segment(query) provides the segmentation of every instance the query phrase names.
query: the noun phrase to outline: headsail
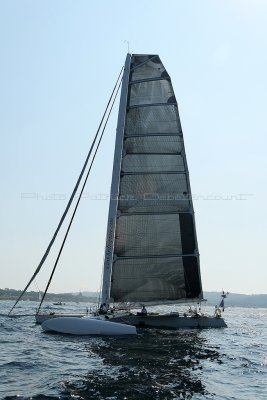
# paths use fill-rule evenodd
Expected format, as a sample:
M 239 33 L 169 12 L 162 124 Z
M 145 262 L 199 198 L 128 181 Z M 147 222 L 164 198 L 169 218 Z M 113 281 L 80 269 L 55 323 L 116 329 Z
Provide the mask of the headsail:
M 170 78 L 158 55 L 132 55 L 128 54 L 126 60 L 121 97 L 116 140 L 106 247 L 102 294 L 102 302 L 136 302 L 163 303 L 176 302 L 182 299 L 197 298 L 202 299 L 202 291 L 199 264 L 199 256 L 195 229 L 194 214 L 182 132 L 178 109 Z

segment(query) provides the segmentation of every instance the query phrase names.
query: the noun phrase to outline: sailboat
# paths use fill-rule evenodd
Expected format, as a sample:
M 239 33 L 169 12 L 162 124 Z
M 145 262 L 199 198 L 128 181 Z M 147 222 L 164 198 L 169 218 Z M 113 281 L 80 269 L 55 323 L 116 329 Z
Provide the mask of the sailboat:
M 127 324 L 139 327 L 146 327 L 172 329 L 187 328 L 216 328 L 227 327 L 224 319 L 218 316 L 207 316 L 199 312 L 184 313 L 181 315 L 177 312 L 162 313 L 152 312 L 144 313 L 133 311 L 142 306 L 148 307 L 158 305 L 162 307 L 186 303 L 199 305 L 204 300 L 201 280 L 199 254 L 192 198 L 181 123 L 177 104 L 170 77 L 158 55 L 142 54 L 127 54 L 123 72 L 114 156 L 111 190 L 107 228 L 101 299 L 102 308 L 98 314 L 107 322 Z M 40 323 L 52 317 L 39 311 L 35 320 Z M 71 317 L 70 324 L 76 324 Z

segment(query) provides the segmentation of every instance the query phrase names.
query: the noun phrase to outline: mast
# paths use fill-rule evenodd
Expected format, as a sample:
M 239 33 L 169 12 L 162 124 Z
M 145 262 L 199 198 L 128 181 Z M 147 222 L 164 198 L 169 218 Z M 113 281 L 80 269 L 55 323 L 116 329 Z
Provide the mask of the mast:
M 105 255 L 103 271 L 102 290 L 101 302 L 108 304 L 110 296 L 110 284 L 112 268 L 114 243 L 115 236 L 116 220 L 119 192 L 119 183 L 121 167 L 121 161 L 126 113 L 127 99 L 128 93 L 129 77 L 130 69 L 131 55 L 129 52 L 126 57 L 123 76 L 119 109 L 116 136 L 113 166 L 112 181 L 111 185 L 110 198 L 108 221 L 107 227 Z

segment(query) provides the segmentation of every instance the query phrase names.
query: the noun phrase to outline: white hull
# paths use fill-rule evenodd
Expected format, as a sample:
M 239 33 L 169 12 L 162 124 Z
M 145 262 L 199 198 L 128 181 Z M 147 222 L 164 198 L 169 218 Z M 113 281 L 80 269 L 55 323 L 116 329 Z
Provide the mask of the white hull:
M 42 314 L 37 314 L 35 315 L 35 319 L 37 324 L 41 324 L 45 321 L 50 319 L 62 317 L 73 317 L 80 318 L 85 317 L 85 314 L 83 313 L 80 314 L 76 313 L 46 313 Z
M 75 317 L 60 317 L 46 320 L 42 324 L 42 329 L 47 332 L 54 332 L 66 334 L 77 335 L 106 335 L 110 336 L 117 335 L 132 335 L 137 333 L 135 326 L 132 326 L 124 324 L 111 322 L 108 320 L 104 320 L 91 317 L 85 317 L 81 318 Z
M 190 316 L 184 317 L 174 313 L 142 316 L 124 313 L 119 313 L 121 314 L 109 315 L 108 316 L 109 323 L 110 322 L 133 325 L 139 328 L 153 328 L 170 329 L 203 328 L 223 328 L 227 326 L 223 318 L 218 318 L 209 316 L 193 317 Z M 36 317 L 36 323 L 42 323 L 47 320 L 60 317 L 73 318 L 71 317 L 80 318 L 85 315 L 61 314 L 37 314 Z

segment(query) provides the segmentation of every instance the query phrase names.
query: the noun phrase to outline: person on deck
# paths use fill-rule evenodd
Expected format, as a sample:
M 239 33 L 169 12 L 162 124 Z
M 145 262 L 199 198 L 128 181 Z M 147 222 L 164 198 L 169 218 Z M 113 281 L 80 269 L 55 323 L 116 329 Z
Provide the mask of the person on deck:
M 145 315 L 146 316 L 147 315 L 147 311 L 145 307 L 146 306 L 143 306 L 141 311 L 140 315 Z
M 220 309 L 216 304 L 215 309 L 215 316 L 216 318 L 220 318 L 221 316 L 221 310 Z
M 102 315 L 107 313 L 107 308 L 106 303 L 104 303 L 100 305 L 99 314 L 103 314 Z

